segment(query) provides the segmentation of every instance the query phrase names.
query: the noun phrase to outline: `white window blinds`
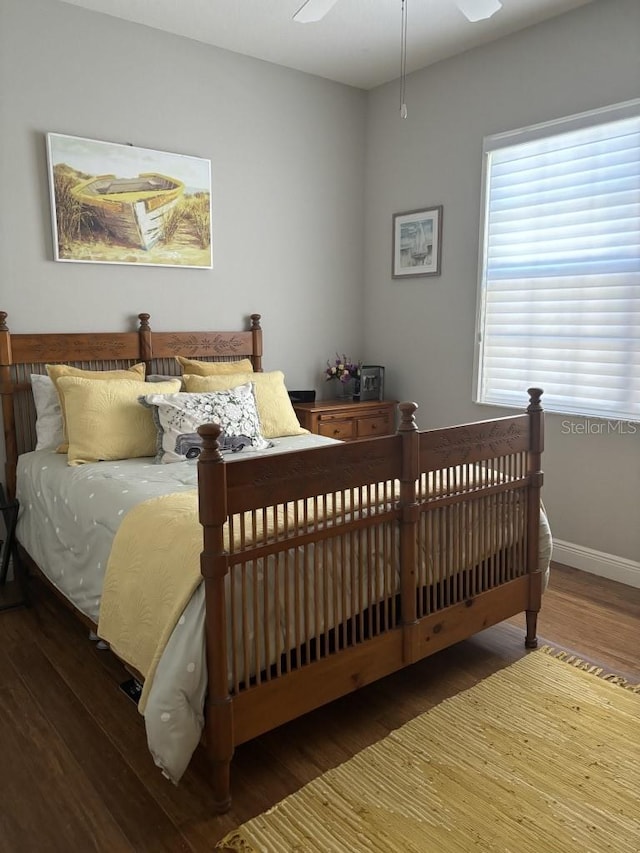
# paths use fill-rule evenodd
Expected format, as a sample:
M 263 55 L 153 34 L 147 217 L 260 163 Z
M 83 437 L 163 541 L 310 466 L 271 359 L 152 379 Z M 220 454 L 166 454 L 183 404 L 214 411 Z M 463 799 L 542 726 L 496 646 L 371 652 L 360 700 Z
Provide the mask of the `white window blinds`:
M 640 421 L 640 100 L 596 112 L 485 140 L 484 190 L 477 349 L 476 402 L 521 407 L 527 387 L 543 387 L 545 409 L 562 413 Z

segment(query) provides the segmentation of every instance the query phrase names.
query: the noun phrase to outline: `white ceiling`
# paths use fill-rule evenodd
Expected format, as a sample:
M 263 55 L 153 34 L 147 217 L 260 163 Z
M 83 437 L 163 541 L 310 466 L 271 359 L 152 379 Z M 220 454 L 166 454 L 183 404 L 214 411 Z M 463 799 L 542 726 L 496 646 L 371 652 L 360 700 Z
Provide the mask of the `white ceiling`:
M 68 3 L 155 28 L 363 89 L 368 89 L 399 77 L 400 66 L 401 0 L 339 0 L 322 21 L 300 25 L 291 19 L 304 0 L 62 0 Z M 408 31 L 407 71 L 410 72 L 585 4 L 593 0 L 502 0 L 503 8 L 489 20 L 470 24 L 452 0 L 406 0 Z

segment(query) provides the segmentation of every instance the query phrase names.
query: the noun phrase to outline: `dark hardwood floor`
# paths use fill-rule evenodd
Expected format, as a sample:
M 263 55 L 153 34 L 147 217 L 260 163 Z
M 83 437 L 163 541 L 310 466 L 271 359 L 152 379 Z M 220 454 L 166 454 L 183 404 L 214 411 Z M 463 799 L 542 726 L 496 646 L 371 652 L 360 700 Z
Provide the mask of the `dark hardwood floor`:
M 0 620 L 0 853 L 159 851 L 210 851 L 224 834 L 418 714 L 524 655 L 522 618 L 513 619 L 238 748 L 233 765 L 233 809 L 225 816 L 213 816 L 209 810 L 206 763 L 198 753 L 178 788 L 161 777 L 147 750 L 142 718 L 117 685 L 127 676 L 110 652 L 99 651 L 87 638 L 87 630 L 38 582 L 33 582 L 34 602 L 32 608 L 2 611 Z M 566 567 L 554 566 L 539 621 L 539 641 L 574 651 L 639 683 L 640 591 Z

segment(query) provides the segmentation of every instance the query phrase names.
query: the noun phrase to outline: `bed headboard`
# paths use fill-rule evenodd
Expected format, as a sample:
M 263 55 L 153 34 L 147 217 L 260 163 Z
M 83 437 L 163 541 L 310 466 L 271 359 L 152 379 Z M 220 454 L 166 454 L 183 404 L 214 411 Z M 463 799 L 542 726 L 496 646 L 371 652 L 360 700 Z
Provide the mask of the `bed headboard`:
M 240 331 L 202 331 L 152 332 L 149 313 L 138 314 L 138 329 L 130 332 L 11 334 L 7 324 L 7 313 L 0 310 L 0 385 L 6 456 L 5 475 L 7 491 L 12 497 L 15 493 L 16 466 L 19 454 L 32 450 L 36 445 L 35 415 L 30 376 L 36 373 L 46 373 L 46 363 L 64 363 L 85 369 L 105 370 L 126 368 L 141 361 L 145 362 L 147 374 L 180 375 L 181 369 L 174 356 L 180 355 L 200 360 L 229 361 L 250 357 L 255 371 L 262 371 L 262 331 L 259 314 L 250 315 L 247 329 Z

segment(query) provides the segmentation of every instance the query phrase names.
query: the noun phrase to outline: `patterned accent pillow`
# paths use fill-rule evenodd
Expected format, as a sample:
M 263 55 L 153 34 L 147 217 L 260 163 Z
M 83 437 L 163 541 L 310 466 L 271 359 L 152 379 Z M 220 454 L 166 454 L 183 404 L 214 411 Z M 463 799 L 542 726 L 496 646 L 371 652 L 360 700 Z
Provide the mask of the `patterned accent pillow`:
M 150 394 L 139 398 L 141 403 L 152 408 L 157 431 L 157 450 L 155 462 L 164 464 L 195 458 L 200 455 L 201 441 L 196 427 L 213 421 L 221 426 L 223 434 L 219 440 L 221 452 L 236 452 L 242 450 L 261 450 L 272 446 L 261 434 L 259 420 L 251 384 L 247 383 L 225 391 L 204 393 L 180 393 L 165 395 Z

